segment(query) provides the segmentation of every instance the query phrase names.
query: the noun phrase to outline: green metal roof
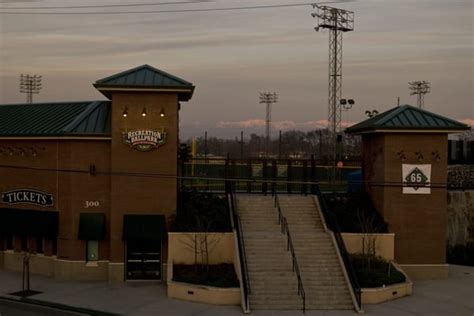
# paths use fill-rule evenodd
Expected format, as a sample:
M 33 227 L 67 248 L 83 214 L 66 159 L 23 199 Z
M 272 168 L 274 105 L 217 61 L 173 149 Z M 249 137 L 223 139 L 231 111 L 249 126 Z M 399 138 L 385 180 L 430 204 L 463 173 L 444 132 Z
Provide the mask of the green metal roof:
M 106 96 L 110 97 L 109 91 L 112 89 L 123 88 L 128 90 L 149 88 L 158 89 L 181 89 L 185 91 L 179 93 L 180 99 L 186 101 L 190 99 L 194 90 L 193 84 L 185 80 L 148 65 L 145 64 L 141 66 L 98 80 L 95 82 L 94 86 Z
M 20 104 L 0 105 L 0 137 L 23 137 L 54 136 L 110 136 L 111 132 L 111 107 L 109 101 L 94 101 L 90 102 L 72 102 L 50 103 Z
M 469 126 L 443 116 L 415 107 L 408 105 L 403 105 L 389 110 L 352 126 L 345 130 L 346 133 L 361 133 L 374 131 L 405 130 L 423 130 L 446 131 L 451 131 L 456 132 L 469 129 Z

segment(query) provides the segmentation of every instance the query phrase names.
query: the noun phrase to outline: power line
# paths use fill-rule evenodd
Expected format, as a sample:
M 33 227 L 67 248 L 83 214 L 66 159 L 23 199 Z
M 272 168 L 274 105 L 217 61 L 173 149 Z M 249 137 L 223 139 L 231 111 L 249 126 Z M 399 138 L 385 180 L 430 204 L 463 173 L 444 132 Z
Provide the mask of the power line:
M 138 11 L 117 11 L 111 12 L 107 11 L 103 12 L 37 12 L 10 12 L 0 11 L 0 15 L 95 15 L 138 14 L 152 14 L 175 13 L 209 12 L 220 11 L 250 10 L 278 8 L 299 7 L 313 5 L 312 1 L 305 3 L 283 4 L 252 6 L 233 7 L 215 8 L 191 9 L 158 10 Z M 338 1 L 318 2 L 322 4 L 325 3 L 332 3 L 351 2 L 355 0 L 346 0 L 344 1 Z
M 54 6 L 32 7 L 1 7 L 2 10 L 32 10 L 53 9 L 74 9 L 97 8 L 103 8 L 126 7 L 131 7 L 154 6 L 169 5 L 188 4 L 192 4 L 216 2 L 212 0 L 196 0 L 194 1 L 189 1 L 167 2 L 160 2 L 142 3 L 120 4 L 98 5 L 71 6 Z
M 149 173 L 138 173 L 122 171 L 117 172 L 103 171 L 96 171 L 94 175 L 121 176 L 168 179 L 188 180 L 226 181 L 250 183 L 264 183 L 287 184 L 287 183 L 294 184 L 319 184 L 324 181 L 298 181 L 292 180 L 292 181 L 276 179 L 254 179 L 231 177 L 225 177 L 219 178 L 198 176 L 200 177 L 186 176 L 182 176 L 175 174 Z M 31 167 L 7 165 L 0 165 L 0 168 L 11 169 L 15 169 L 35 171 L 54 172 L 68 173 L 85 174 L 89 175 L 91 174 L 90 170 L 49 168 Z M 393 181 L 350 181 L 354 184 L 367 184 L 374 187 L 408 187 L 403 182 Z M 437 189 L 444 189 L 448 187 L 446 182 L 430 182 L 426 188 Z

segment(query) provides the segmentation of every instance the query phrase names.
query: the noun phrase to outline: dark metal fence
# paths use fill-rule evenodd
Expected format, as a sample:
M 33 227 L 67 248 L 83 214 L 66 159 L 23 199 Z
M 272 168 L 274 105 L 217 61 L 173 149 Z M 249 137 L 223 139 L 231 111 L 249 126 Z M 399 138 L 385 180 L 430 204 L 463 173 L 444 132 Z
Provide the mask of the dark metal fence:
M 459 164 L 474 164 L 474 140 L 448 140 L 448 162 L 450 165 Z
M 353 162 L 348 166 L 338 168 L 321 165 L 314 159 L 288 159 L 284 160 L 274 159 L 212 159 L 196 158 L 181 165 L 181 176 L 185 178 L 181 182 L 183 188 L 192 188 L 202 191 L 221 192 L 225 190 L 225 179 L 231 179 L 236 192 L 259 193 L 279 192 L 307 194 L 313 192 L 316 182 L 323 188 L 346 190 L 347 186 L 347 178 L 350 173 L 360 170 L 360 166 L 357 162 Z M 335 179 L 331 186 L 329 179 L 333 168 L 335 171 Z

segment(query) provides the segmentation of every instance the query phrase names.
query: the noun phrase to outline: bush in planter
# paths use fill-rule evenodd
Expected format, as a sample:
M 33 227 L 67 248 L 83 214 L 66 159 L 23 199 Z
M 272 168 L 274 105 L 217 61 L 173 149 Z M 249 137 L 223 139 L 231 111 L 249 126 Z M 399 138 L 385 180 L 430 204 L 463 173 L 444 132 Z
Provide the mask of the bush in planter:
M 221 264 L 217 265 L 208 265 L 208 271 L 199 271 L 198 267 L 191 265 L 173 265 L 173 281 L 204 285 L 227 288 L 232 287 L 239 287 L 239 283 L 233 264 Z
M 352 262 L 361 287 L 364 288 L 380 287 L 384 285 L 389 285 L 397 283 L 405 282 L 406 278 L 404 274 L 399 271 L 389 262 L 381 258 L 367 255 L 351 255 Z
M 448 244 L 447 251 L 447 262 L 453 264 L 465 265 L 470 266 L 474 266 L 474 243 L 468 243 L 465 245 L 459 245 L 449 246 Z
M 235 274 L 233 264 L 228 268 L 223 265 L 209 265 L 210 254 L 219 241 L 219 237 L 209 234 L 217 232 L 232 232 L 227 200 L 225 196 L 221 196 L 214 194 L 191 191 L 189 192 L 180 192 L 178 199 L 178 207 L 177 212 L 171 224 L 171 231 L 180 232 L 202 233 L 200 234 L 189 234 L 189 240 L 183 242 L 183 244 L 194 252 L 194 265 L 175 266 L 177 270 L 173 274 L 173 279 L 177 281 L 199 284 L 218 286 L 223 282 L 223 284 L 229 284 L 229 275 Z

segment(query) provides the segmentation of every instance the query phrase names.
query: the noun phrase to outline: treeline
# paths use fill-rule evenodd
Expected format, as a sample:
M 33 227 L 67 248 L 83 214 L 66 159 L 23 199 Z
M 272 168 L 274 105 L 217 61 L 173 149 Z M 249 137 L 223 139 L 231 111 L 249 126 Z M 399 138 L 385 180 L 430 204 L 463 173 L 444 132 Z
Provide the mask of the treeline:
M 195 139 L 197 157 L 225 157 L 228 155 L 233 158 L 248 158 L 267 157 L 285 159 L 309 159 L 313 154 L 316 159 L 327 159 L 331 151 L 330 135 L 327 129 L 322 130 L 302 131 L 294 130 L 282 132 L 280 136 L 272 139 L 267 143 L 265 136 L 253 133 L 248 137 L 243 136 L 243 142 L 241 135 L 237 136 L 233 139 L 225 139 L 214 137 L 207 137 L 203 136 Z M 358 159 L 360 156 L 361 142 L 360 137 L 356 136 L 342 134 L 337 143 L 339 156 L 343 159 Z M 192 146 L 192 138 L 187 141 L 188 146 Z

